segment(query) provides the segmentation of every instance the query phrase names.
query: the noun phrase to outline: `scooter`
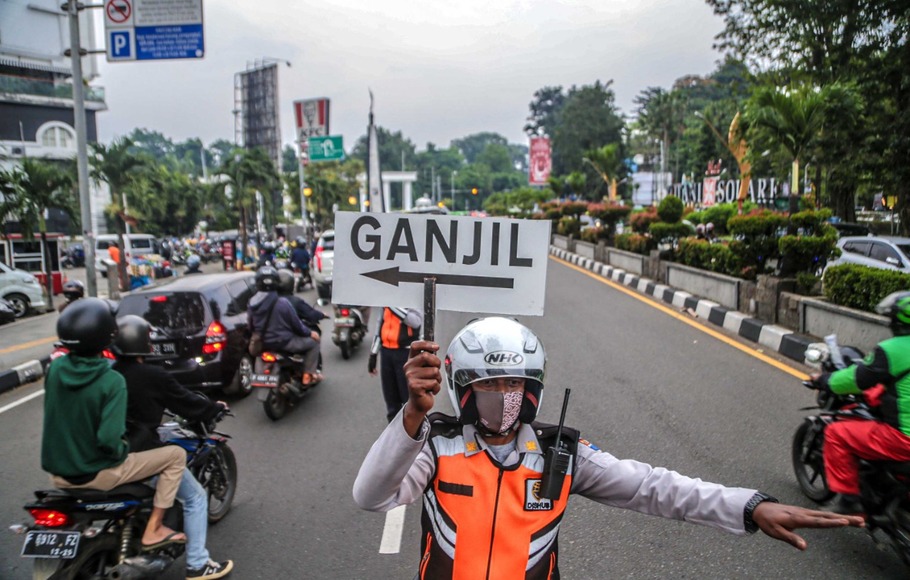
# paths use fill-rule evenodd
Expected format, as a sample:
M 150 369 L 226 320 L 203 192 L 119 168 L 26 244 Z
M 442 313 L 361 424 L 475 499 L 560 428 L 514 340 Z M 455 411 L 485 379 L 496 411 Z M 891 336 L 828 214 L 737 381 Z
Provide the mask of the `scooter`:
M 368 331 L 365 317 L 369 312 L 369 307 L 363 307 L 347 305 L 334 305 L 334 319 L 333 342 L 340 347 L 343 359 L 348 360 L 354 350 L 362 341 Z
M 250 384 L 257 392 L 257 398 L 263 405 L 264 410 L 267 416 L 274 421 L 281 419 L 287 412 L 289 408 L 293 406 L 321 381 L 321 375 L 316 375 L 313 382 L 303 385 L 303 357 L 299 355 L 288 355 L 273 351 L 265 351 L 256 358 Z

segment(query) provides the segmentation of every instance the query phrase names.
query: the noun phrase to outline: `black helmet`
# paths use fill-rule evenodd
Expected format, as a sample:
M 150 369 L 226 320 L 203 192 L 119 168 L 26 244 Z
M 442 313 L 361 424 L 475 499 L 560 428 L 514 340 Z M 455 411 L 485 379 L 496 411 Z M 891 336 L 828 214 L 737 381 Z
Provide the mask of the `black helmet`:
M 110 345 L 117 335 L 117 323 L 111 306 L 106 300 L 90 297 L 73 302 L 62 312 L 57 322 L 57 333 L 61 343 L 73 353 L 78 355 L 91 356 L 98 354 Z
M 278 270 L 271 266 L 262 266 L 257 271 L 255 279 L 257 288 L 260 291 L 268 291 L 277 290 L 280 282 Z
M 285 295 L 289 295 L 293 294 L 295 282 L 294 275 L 290 270 L 284 269 L 279 269 L 278 274 L 279 278 L 278 289 L 279 294 Z
M 295 240 L 296 245 L 299 247 L 304 247 L 306 244 L 305 238 L 302 236 L 298 236 Z
M 890 327 L 895 335 L 905 335 L 910 334 L 910 291 L 898 291 L 890 294 L 880 301 L 875 309 L 877 313 L 886 316 L 890 317 Z
M 117 320 L 118 328 L 118 334 L 113 346 L 114 353 L 120 356 L 147 356 L 151 351 L 150 332 L 151 328 L 150 324 L 144 319 L 137 315 L 127 315 Z
M 62 292 L 68 302 L 74 301 L 84 297 L 85 291 L 85 286 L 80 280 L 68 280 L 62 287 Z

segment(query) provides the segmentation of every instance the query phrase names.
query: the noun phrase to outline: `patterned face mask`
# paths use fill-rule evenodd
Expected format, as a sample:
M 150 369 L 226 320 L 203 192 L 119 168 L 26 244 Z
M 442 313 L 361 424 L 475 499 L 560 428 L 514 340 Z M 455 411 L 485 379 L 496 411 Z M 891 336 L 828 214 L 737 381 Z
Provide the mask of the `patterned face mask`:
M 484 429 L 493 434 L 505 435 L 516 425 L 523 399 L 524 391 L 502 393 L 498 392 L 482 392 L 475 390 L 474 394 L 479 417 L 479 422 Z

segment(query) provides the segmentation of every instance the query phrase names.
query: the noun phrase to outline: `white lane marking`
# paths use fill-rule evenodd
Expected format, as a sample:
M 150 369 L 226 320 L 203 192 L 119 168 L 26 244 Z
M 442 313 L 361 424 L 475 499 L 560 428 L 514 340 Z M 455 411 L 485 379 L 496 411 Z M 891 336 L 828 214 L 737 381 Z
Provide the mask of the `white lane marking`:
M 1 414 L 44 394 L 44 388 L 38 391 L 20 399 L 3 407 L 0 407 L 0 414 Z
M 386 512 L 386 518 L 379 550 L 379 554 L 396 554 L 400 552 L 400 548 L 403 529 L 406 506 L 402 505 Z

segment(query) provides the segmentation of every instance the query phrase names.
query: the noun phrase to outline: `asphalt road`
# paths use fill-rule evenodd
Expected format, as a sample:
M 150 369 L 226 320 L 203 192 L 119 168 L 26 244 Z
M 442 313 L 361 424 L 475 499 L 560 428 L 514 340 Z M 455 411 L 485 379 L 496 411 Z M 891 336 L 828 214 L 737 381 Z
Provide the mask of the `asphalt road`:
M 635 458 L 707 480 L 765 490 L 785 502 L 812 506 L 800 493 L 790 467 L 790 438 L 812 400 L 797 378 L 669 315 L 646 300 L 633 297 L 552 258 L 549 262 L 546 317 L 522 319 L 539 334 L 547 348 L 549 364 L 541 420 L 557 421 L 563 388 L 573 388 L 567 423 L 580 429 L 585 438 L 617 456 Z M 351 487 L 360 462 L 385 423 L 378 379 L 366 374 L 366 344 L 347 362 L 327 337 L 323 347 L 327 380 L 279 423 L 268 420 L 254 396 L 232 403 L 236 416 L 221 424 L 232 436 L 240 473 L 239 489 L 231 515 L 210 530 L 209 544 L 215 558 L 234 558 L 237 579 L 312 578 L 413 578 L 419 557 L 419 505 L 407 507 L 399 554 L 378 554 L 386 516 L 360 511 L 351 500 Z M 801 552 L 764 536 L 740 537 L 695 525 L 642 516 L 575 497 L 570 503 L 561 534 L 560 567 L 565 578 L 751 578 L 906 579 L 907 570 L 892 553 L 878 551 L 863 530 L 805 531 L 809 551 Z M 0 414 L 0 450 L 5 462 L 0 474 L 0 524 L 21 521 L 30 490 L 47 484 L 39 465 L 41 397 Z M 7 533 L 0 537 L 0 578 L 16 580 L 29 577 L 28 568 L 18 556 L 22 539 Z M 439 312 L 436 337 L 444 346 L 471 314 Z M 0 396 L 0 408 L 42 388 L 34 384 Z M 446 396 L 437 399 L 437 410 L 451 410 Z M 181 578 L 178 569 L 167 578 Z

